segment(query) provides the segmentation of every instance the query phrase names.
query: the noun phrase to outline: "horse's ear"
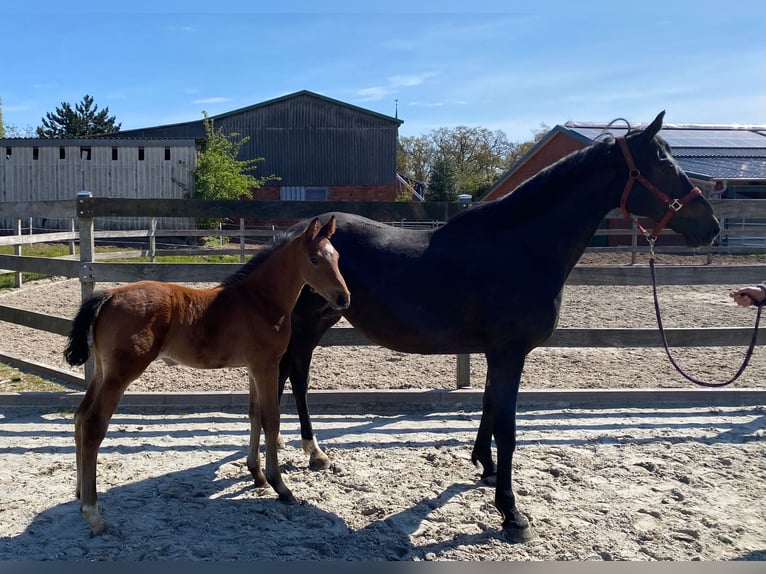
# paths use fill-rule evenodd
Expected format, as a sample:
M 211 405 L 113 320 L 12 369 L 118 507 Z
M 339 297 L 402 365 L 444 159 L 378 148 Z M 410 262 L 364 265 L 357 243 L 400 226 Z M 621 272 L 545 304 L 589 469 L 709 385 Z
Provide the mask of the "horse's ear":
M 660 130 L 662 127 L 665 110 L 659 113 L 652 123 L 644 130 L 644 134 L 646 135 L 648 139 L 652 139 Z
M 320 234 L 324 237 L 328 239 L 333 235 L 336 230 L 336 219 L 335 215 L 332 215 L 326 224 L 322 228 Z
M 318 217 L 315 217 L 309 224 L 305 230 L 304 235 L 308 242 L 312 242 L 318 235 L 321 228 Z

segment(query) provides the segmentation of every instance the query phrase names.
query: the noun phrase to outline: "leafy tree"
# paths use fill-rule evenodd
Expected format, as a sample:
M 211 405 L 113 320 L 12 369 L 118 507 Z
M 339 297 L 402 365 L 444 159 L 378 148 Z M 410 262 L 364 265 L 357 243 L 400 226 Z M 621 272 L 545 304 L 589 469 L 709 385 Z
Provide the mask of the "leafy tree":
M 533 140 L 520 143 L 510 143 L 505 133 L 500 130 L 493 131 L 479 127 L 459 126 L 455 128 L 441 128 L 421 136 L 400 138 L 397 159 L 397 170 L 406 175 L 424 181 L 430 181 L 431 175 L 436 167 L 437 158 L 442 158 L 452 165 L 460 193 L 465 193 L 475 196 L 480 195 L 490 188 L 499 177 L 518 160 L 550 130 L 542 123 L 540 130 L 533 131 Z M 437 173 L 437 179 L 443 176 Z
M 256 164 L 265 159 L 237 160 L 239 153 L 242 146 L 249 141 L 249 137 L 240 138 L 238 133 L 224 134 L 222 128 L 216 129 L 213 120 L 203 111 L 206 139 L 203 150 L 198 156 L 196 168 L 193 173 L 195 188 L 193 197 L 208 199 L 245 199 L 251 197 L 252 190 L 259 188 L 268 181 L 278 179 L 275 175 L 258 178 L 248 173 L 256 168 Z
M 36 129 L 38 137 L 47 138 L 66 138 L 116 132 L 120 131 L 121 123 L 115 123 L 115 116 L 109 116 L 109 107 L 99 111 L 92 97 L 86 94 L 81 102 L 76 104 L 74 108 L 67 102 L 62 102 L 61 107 L 57 107 L 55 112 L 48 112 L 42 120 L 42 125 Z
M 428 201 L 456 201 L 459 187 L 457 173 L 451 161 L 444 155 L 439 155 L 433 163 L 428 182 L 428 187 L 424 198 Z
M 2 100 L 0 97 L 0 138 L 2 138 L 6 137 L 4 123 L 3 124 L 2 105 Z

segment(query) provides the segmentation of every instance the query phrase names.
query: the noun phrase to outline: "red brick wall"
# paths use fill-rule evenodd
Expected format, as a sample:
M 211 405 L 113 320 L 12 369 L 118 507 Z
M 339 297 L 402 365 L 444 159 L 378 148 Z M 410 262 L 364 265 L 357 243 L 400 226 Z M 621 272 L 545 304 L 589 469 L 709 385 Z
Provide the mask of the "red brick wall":
M 541 170 L 569 154 L 585 147 L 582 143 L 562 133 L 557 133 L 540 149 L 520 166 L 490 194 L 482 200 L 487 201 L 498 199 L 506 195 L 527 179 L 535 175 Z
M 384 202 L 395 201 L 398 193 L 398 188 L 396 184 L 389 185 L 371 185 L 349 186 L 328 186 L 328 201 L 380 201 Z M 254 200 L 274 200 L 278 201 L 280 198 L 280 188 L 277 186 L 268 186 L 253 190 L 252 195 Z

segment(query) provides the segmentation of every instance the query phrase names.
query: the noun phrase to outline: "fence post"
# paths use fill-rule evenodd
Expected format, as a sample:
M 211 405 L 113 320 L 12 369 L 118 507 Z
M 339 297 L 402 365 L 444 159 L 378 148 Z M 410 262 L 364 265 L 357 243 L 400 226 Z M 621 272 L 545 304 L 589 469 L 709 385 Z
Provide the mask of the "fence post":
M 466 354 L 459 354 L 457 357 L 457 369 L 456 367 L 457 385 L 457 389 L 470 387 L 470 355 Z
M 631 224 L 632 225 L 631 246 L 631 265 L 635 265 L 637 260 L 637 245 L 638 229 L 634 220 Z
M 94 238 L 94 222 L 92 213 L 82 205 L 82 200 L 91 198 L 93 193 L 86 191 L 80 191 L 77 195 L 77 213 L 79 221 L 80 237 L 80 270 L 79 277 L 81 285 L 81 298 L 83 302 L 91 296 L 95 289 L 95 284 L 93 272 L 93 266 L 95 249 Z M 94 362 L 91 354 L 85 365 L 84 371 L 86 386 L 90 384 L 94 371 Z
M 73 256 L 76 252 L 76 242 L 74 238 L 69 241 L 69 254 Z M 76 231 L 75 218 L 70 218 L 70 231 L 73 235 Z
M 22 275 L 22 271 L 16 271 L 14 274 L 14 287 L 18 288 L 22 287 L 23 282 Z M 21 218 L 15 218 L 15 235 L 21 237 L 22 233 L 22 222 Z M 20 257 L 22 254 L 22 247 L 21 243 L 17 243 L 19 244 L 14 245 L 14 255 Z
M 149 248 L 150 263 L 154 263 L 156 259 L 156 239 L 157 221 L 157 217 L 151 217 L 150 220 Z
M 243 263 L 245 262 L 245 219 L 240 217 L 240 262 Z

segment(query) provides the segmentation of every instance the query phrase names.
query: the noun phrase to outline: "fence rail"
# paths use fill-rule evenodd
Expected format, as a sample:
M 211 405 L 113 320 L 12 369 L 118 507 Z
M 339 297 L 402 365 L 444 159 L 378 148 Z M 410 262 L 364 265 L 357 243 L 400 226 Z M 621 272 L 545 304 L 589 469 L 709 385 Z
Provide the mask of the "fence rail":
M 75 260 L 72 256 L 55 259 L 17 255 L 0 255 L 0 268 L 17 273 L 34 272 L 46 275 L 79 278 L 85 298 L 98 282 L 129 282 L 146 279 L 174 282 L 217 282 L 231 275 L 241 264 L 211 263 L 186 264 L 130 263 L 108 263 L 95 255 L 95 238 L 156 237 L 160 232 L 148 230 L 110 232 L 94 231 L 94 218 L 132 216 L 165 217 L 220 218 L 306 218 L 325 211 L 341 211 L 352 212 L 382 221 L 415 222 L 446 220 L 471 205 L 463 203 L 427 202 L 367 203 L 347 202 L 289 202 L 146 200 L 110 199 L 79 197 L 77 201 L 12 204 L 0 204 L 4 212 L 20 218 L 33 216 L 77 217 L 80 231 L 0 237 L 0 245 L 28 245 L 36 242 L 80 241 L 80 257 Z M 766 278 L 766 265 L 719 266 L 709 264 L 694 266 L 657 265 L 658 284 L 667 285 L 730 285 L 734 276 L 737 284 L 757 283 Z M 552 347 L 660 347 L 662 343 L 656 329 L 569 329 L 557 329 L 545 345 Z M 567 281 L 568 285 L 648 285 L 652 282 L 647 265 L 577 265 Z M 694 347 L 747 345 L 751 334 L 750 328 L 687 329 L 672 328 L 666 330 L 670 346 Z M 66 336 L 70 327 L 70 319 L 0 305 L 0 320 Z M 749 218 L 766 218 L 766 200 L 718 200 L 711 202 L 720 217 Z M 319 344 L 346 346 L 375 344 L 353 328 L 333 327 L 327 333 Z M 731 248 L 716 247 L 694 250 L 676 246 L 667 249 L 677 253 L 707 254 L 738 252 Z M 461 354 L 458 358 L 457 386 L 469 386 L 467 356 Z M 637 245 L 618 248 L 591 248 L 600 251 L 629 251 L 634 254 L 647 249 Z M 240 245 L 244 244 L 241 224 L 240 230 L 227 230 L 221 234 L 240 235 Z M 179 236 L 183 231 L 169 230 L 161 234 Z M 207 231 L 193 230 L 193 234 L 211 235 Z M 620 216 L 615 210 L 608 217 Z

